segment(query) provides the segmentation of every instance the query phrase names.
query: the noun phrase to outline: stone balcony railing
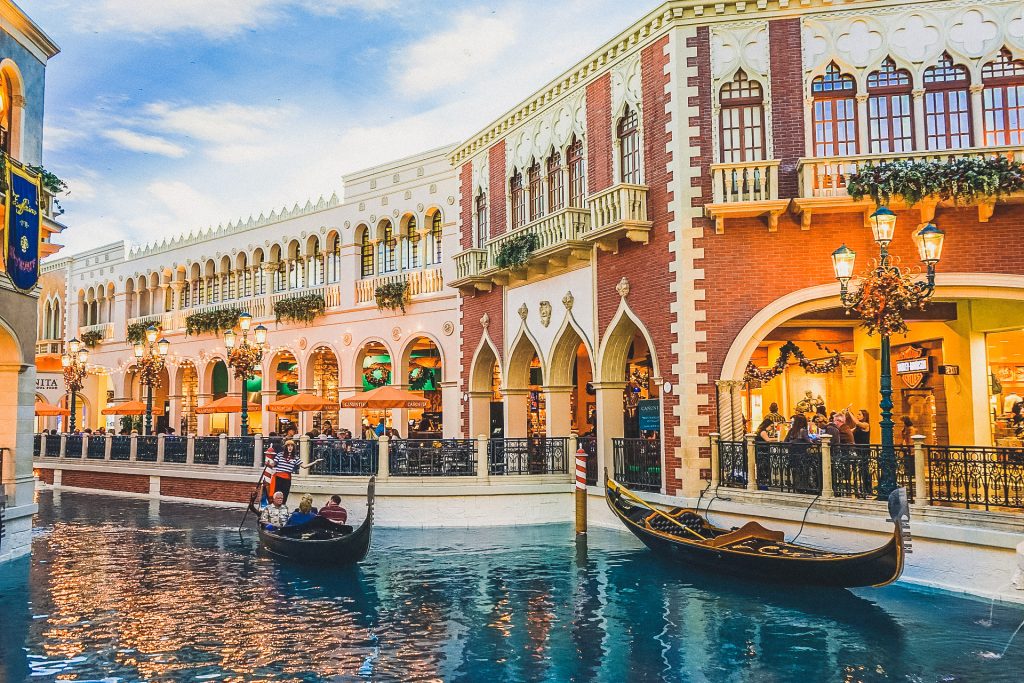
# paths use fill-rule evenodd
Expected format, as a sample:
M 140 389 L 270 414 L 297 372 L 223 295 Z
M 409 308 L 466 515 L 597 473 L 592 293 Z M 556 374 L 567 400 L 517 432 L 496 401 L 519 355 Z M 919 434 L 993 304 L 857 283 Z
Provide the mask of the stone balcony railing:
M 93 332 L 99 332 L 101 336 L 100 338 L 100 342 L 105 342 L 114 338 L 114 325 L 111 321 L 110 322 L 102 323 L 84 326 L 79 327 L 78 337 L 79 339 L 83 338 L 86 333 Z
M 35 351 L 36 355 L 51 354 L 62 354 L 64 349 L 64 340 L 39 340 L 35 345 Z
M 726 203 L 778 200 L 778 184 L 779 160 L 765 160 L 763 161 L 724 163 L 711 165 L 713 200 L 715 204 Z
M 593 195 L 588 201 L 591 213 L 591 229 L 583 237 L 605 251 L 617 251 L 619 239 L 647 244 L 652 224 L 648 214 L 647 199 L 648 187 L 643 185 L 620 183 Z
M 355 304 L 365 304 L 374 302 L 376 289 L 382 285 L 406 281 L 409 295 L 413 297 L 426 294 L 434 294 L 442 291 L 444 287 L 443 273 L 439 267 L 424 270 L 418 269 L 366 278 L 356 281 L 355 294 Z

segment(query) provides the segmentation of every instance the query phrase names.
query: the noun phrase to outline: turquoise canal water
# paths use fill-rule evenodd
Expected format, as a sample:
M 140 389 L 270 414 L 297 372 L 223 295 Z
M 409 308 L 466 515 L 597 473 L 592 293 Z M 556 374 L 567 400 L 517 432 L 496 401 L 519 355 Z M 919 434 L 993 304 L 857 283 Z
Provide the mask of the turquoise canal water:
M 42 493 L 32 559 L 0 566 L 0 681 L 450 680 L 455 681 L 800 681 L 1021 681 L 1024 675 L 1024 633 L 999 657 L 1024 615 L 1024 610 L 996 606 L 990 622 L 990 604 L 895 586 L 877 590 L 822 592 L 738 584 L 716 576 L 690 575 L 657 559 L 623 532 L 594 530 L 585 548 L 576 545 L 566 525 L 482 530 L 377 530 L 367 563 L 348 571 L 308 570 L 258 556 L 254 531 L 236 534 L 239 513 L 229 510 L 70 493 Z

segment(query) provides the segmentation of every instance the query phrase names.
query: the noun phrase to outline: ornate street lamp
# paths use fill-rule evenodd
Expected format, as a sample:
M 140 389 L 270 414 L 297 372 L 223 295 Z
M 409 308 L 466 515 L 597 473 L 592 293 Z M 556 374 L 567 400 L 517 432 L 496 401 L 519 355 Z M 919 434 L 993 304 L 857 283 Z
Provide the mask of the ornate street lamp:
M 256 326 L 253 330 L 253 342 L 249 342 L 249 333 L 253 317 L 247 313 L 242 313 L 237 320 L 241 332 L 240 342 L 232 329 L 224 331 L 224 341 L 228 354 L 228 363 L 234 370 L 235 378 L 241 380 L 242 384 L 241 413 L 241 436 L 248 436 L 248 404 L 247 385 L 248 381 L 256 376 L 256 371 L 261 365 L 266 344 L 267 328 L 262 325 Z
M 146 328 L 145 338 L 134 345 L 134 352 L 140 375 L 140 381 L 147 389 L 146 407 L 144 431 L 147 435 L 152 434 L 152 413 L 153 391 L 154 387 L 159 387 L 160 381 L 160 373 L 164 366 L 170 343 L 166 338 L 162 338 L 157 342 L 158 330 L 153 324 Z
M 70 395 L 70 411 L 68 432 L 74 432 L 76 427 L 76 402 L 77 394 L 82 388 L 87 372 L 88 351 L 77 338 L 73 338 L 67 344 L 68 351 L 61 356 L 61 360 L 66 388 Z
M 840 294 L 844 308 L 857 314 L 870 335 L 877 332 L 881 338 L 880 408 L 881 452 L 879 458 L 879 483 L 877 495 L 879 500 L 885 500 L 896 485 L 896 458 L 895 454 L 890 349 L 890 335 L 908 332 L 903 313 L 915 308 L 922 309 L 934 291 L 936 265 L 940 259 L 945 234 L 931 223 L 924 225 L 914 236 L 921 260 L 926 266 L 926 278 L 922 280 L 908 270 L 899 268 L 898 259 L 890 256 L 888 246 L 894 237 L 896 217 L 887 207 L 881 206 L 871 215 L 873 236 L 880 249 L 880 254 L 873 269 L 865 273 L 855 288 L 850 288 L 856 254 L 844 245 L 831 254 L 835 275 L 841 286 Z

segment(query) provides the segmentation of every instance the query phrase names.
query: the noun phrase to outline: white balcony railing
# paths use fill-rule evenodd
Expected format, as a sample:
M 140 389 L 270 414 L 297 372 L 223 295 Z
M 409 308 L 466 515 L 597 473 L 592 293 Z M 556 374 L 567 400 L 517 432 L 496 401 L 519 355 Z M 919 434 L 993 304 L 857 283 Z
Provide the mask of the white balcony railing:
M 615 250 L 618 240 L 624 238 L 632 242 L 647 243 L 652 223 L 648 216 L 647 198 L 648 188 L 643 185 L 620 183 L 595 194 L 589 200 L 591 215 L 591 230 L 583 236 L 592 240 L 603 250 Z
M 100 333 L 100 341 L 106 341 L 114 338 L 114 324 L 111 322 L 78 327 L 79 331 L 78 338 L 83 338 L 86 333 L 92 332 L 96 332 Z
M 590 229 L 590 211 L 572 207 L 567 207 L 533 221 L 513 231 L 497 237 L 487 242 L 487 251 L 488 267 L 495 267 L 497 255 L 503 244 L 514 238 L 528 234 L 536 235 L 538 247 L 533 252 L 539 254 L 582 240 L 582 236 Z
M 362 304 L 374 302 L 376 289 L 381 285 L 406 281 L 409 295 L 414 296 L 442 292 L 444 284 L 442 272 L 438 267 L 424 270 L 419 269 L 358 280 L 356 284 L 355 293 L 356 304 Z
M 454 258 L 456 270 L 456 280 L 477 276 L 488 268 L 488 253 L 486 249 L 476 248 L 472 248 L 456 254 Z
M 46 354 L 62 354 L 64 349 L 64 340 L 38 340 L 35 346 L 35 352 L 37 355 Z
M 713 200 L 716 204 L 725 203 L 764 201 L 778 199 L 778 173 L 780 161 L 776 160 L 729 163 L 715 164 L 711 166 L 713 193 Z

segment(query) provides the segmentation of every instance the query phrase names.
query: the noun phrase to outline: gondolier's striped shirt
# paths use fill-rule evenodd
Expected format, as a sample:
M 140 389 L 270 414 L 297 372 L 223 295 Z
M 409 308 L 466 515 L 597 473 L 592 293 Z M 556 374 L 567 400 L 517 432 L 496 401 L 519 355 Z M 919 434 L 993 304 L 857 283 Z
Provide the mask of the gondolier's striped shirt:
M 290 475 L 297 471 L 300 463 L 298 458 L 289 458 L 282 454 L 280 454 L 275 460 L 274 473 Z

